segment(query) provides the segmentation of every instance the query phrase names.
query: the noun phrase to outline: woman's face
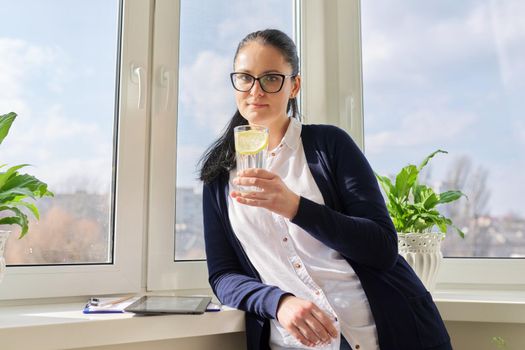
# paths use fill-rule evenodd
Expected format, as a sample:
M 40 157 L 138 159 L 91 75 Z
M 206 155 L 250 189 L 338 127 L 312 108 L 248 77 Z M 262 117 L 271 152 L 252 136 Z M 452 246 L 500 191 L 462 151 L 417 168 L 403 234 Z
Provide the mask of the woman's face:
M 269 126 L 283 120 L 283 118 L 288 118 L 286 110 L 289 99 L 296 96 L 300 87 L 300 77 L 293 79 L 286 76 L 281 90 L 276 93 L 267 93 L 261 87 L 259 81 L 256 81 L 252 88 L 248 91 L 242 92 L 235 90 L 235 96 L 238 109 L 243 117 L 251 124 L 255 124 Z M 234 63 L 235 72 L 247 73 L 257 78 L 268 73 L 278 73 L 286 75 L 292 74 L 292 67 L 278 50 L 270 45 L 265 45 L 254 41 L 247 43 L 239 52 Z

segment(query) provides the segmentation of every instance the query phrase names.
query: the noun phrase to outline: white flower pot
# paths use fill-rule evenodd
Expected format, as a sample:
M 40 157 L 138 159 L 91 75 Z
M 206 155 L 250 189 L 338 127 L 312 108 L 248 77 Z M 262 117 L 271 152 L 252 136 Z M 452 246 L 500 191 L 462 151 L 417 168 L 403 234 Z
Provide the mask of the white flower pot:
M 398 236 L 398 242 L 399 254 L 404 257 L 428 290 L 431 292 L 435 289 L 436 279 L 443 257 L 440 247 L 445 234 L 435 233 L 400 233 Z
M 10 234 L 10 231 L 6 231 L 0 230 L 0 282 L 1 282 L 4 276 L 6 269 L 6 263 L 4 257 L 5 245 L 6 247 L 7 240 Z

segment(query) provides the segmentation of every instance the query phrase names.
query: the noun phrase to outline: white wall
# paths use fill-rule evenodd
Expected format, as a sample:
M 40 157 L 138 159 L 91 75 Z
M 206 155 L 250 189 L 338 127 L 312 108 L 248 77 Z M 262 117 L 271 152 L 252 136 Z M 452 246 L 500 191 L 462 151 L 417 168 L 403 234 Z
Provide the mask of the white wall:
M 205 336 L 174 339 L 149 342 L 140 342 L 136 343 L 107 346 L 83 348 L 79 350 L 166 350 L 203 350 L 207 349 L 236 350 L 246 350 L 245 337 L 244 331 L 239 333 L 233 333 Z
M 492 337 L 498 336 L 504 338 L 507 344 L 506 350 L 521 350 L 525 349 L 525 325 L 514 323 L 496 323 L 474 322 L 463 322 L 447 321 L 445 323 L 451 337 L 454 350 L 496 350 L 499 348 L 491 341 Z
M 497 346 L 491 342 L 491 337 L 498 336 L 504 338 L 508 346 L 508 350 L 521 350 L 525 349 L 525 325 L 521 324 L 501 323 L 469 322 L 460 322 L 446 321 L 446 325 L 451 337 L 454 350 L 498 350 Z M 194 350 L 217 349 L 226 350 L 230 349 L 241 350 L 246 349 L 244 332 L 236 333 L 177 339 L 151 342 L 146 342 L 108 346 L 83 348 L 82 350 L 141 350 L 145 349 L 158 350 L 171 350 L 175 349 L 186 350 Z

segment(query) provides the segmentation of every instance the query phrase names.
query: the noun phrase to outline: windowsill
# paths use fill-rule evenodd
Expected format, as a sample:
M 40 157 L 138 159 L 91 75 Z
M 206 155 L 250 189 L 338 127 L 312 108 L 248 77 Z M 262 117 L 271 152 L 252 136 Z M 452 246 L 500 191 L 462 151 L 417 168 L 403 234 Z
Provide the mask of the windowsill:
M 85 347 L 173 339 L 239 332 L 244 331 L 244 312 L 224 307 L 221 312 L 208 312 L 202 315 L 172 315 L 148 317 L 135 317 L 131 314 L 83 314 L 81 310 L 85 303 L 75 303 L 14 306 L 6 306 L 0 307 L 0 337 L 3 349 L 71 349 Z
M 516 290 L 515 291 L 473 290 L 440 290 L 433 293 L 433 297 L 444 320 L 449 321 L 472 322 L 516 323 L 525 324 L 525 292 Z
M 9 306 L 0 306 L 0 337 L 3 349 L 18 348 L 22 349 L 31 348 L 45 349 L 64 348 L 72 349 L 76 348 L 162 340 L 240 332 L 244 331 L 244 312 L 224 307 L 221 312 L 208 312 L 202 315 L 175 315 L 148 317 L 135 317 L 131 314 L 95 314 L 87 315 L 82 313 L 84 302 L 69 302 L 71 303 Z M 434 298 L 443 317 L 446 321 L 511 323 L 525 323 L 525 293 L 521 291 L 500 292 L 466 291 L 438 291 L 433 294 Z

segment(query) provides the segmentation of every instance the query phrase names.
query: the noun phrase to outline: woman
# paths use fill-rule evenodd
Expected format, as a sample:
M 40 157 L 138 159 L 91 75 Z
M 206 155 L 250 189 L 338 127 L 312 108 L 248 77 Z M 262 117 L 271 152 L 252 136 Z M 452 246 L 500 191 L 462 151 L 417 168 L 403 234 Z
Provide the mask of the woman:
M 293 349 L 313 347 L 327 349 L 439 350 L 451 349 L 449 337 L 430 295 L 405 261 L 397 254 L 397 236 L 372 171 L 364 156 L 348 135 L 337 127 L 325 125 L 302 125 L 297 119 L 297 96 L 301 84 L 296 47 L 287 35 L 277 30 L 265 30 L 249 34 L 240 43 L 234 58 L 234 72 L 231 77 L 238 109 L 223 134 L 209 149 L 202 159 L 201 178 L 204 182 L 203 201 L 205 239 L 210 284 L 222 303 L 246 311 L 246 334 L 249 349 Z M 269 156 L 267 169 L 247 169 L 240 173 L 236 172 L 233 127 L 245 124 L 263 125 L 269 128 Z M 237 185 L 258 186 L 261 192 L 242 193 L 235 190 Z

